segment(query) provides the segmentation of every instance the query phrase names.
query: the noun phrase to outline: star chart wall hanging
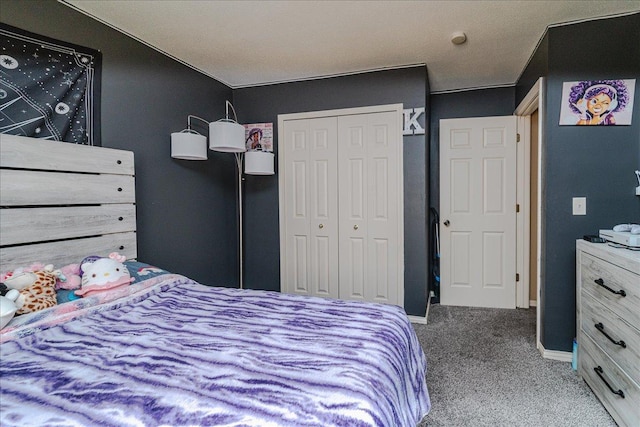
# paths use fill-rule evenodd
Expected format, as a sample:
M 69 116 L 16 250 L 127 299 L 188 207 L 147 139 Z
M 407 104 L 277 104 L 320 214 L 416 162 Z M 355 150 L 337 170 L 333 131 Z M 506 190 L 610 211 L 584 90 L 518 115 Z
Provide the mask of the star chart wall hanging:
M 101 55 L 99 51 L 54 40 L 18 29 L 4 24 L 0 24 L 0 133 L 40 138 L 86 145 L 100 145 L 99 110 L 99 74 L 101 62 Z

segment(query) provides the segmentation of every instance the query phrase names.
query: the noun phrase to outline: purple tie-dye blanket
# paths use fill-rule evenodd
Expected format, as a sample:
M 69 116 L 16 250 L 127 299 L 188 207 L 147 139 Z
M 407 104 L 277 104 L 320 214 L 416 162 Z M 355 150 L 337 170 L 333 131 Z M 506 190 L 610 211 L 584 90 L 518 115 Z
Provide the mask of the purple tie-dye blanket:
M 153 286 L 133 288 L 131 294 L 114 301 L 101 301 L 70 313 L 64 304 L 49 310 L 48 315 L 3 332 L 0 347 L 0 425 L 5 426 L 161 426 L 385 426 L 415 426 L 431 408 L 425 380 L 426 362 L 421 346 L 403 310 L 394 306 L 304 297 L 269 292 L 207 287 L 175 274 L 163 280 L 156 279 Z

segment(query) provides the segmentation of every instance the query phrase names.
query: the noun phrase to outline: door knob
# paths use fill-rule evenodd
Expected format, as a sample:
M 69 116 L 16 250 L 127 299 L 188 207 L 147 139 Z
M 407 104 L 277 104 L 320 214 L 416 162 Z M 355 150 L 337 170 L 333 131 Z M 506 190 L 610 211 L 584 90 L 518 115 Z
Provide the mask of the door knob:
M 450 224 L 450 221 L 449 220 L 445 220 L 444 223 L 444 224 L 447 228 Z
M 320 230 L 321 228 L 322 230 L 324 226 L 321 222 L 319 225 Z
M 356 224 L 355 226 L 354 224 L 354 228 L 353 226 L 354 230 L 358 230 L 359 226 Z

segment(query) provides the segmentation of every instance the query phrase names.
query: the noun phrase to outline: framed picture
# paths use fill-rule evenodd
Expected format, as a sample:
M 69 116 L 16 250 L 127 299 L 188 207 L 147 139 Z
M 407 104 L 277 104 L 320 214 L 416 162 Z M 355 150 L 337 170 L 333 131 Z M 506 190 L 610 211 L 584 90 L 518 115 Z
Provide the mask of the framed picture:
M 245 140 L 247 151 L 258 151 L 273 152 L 273 123 L 258 123 L 256 124 L 245 124 Z
M 622 79 L 618 80 L 590 80 L 567 82 L 563 83 L 560 119 L 559 125 L 602 125 L 606 126 L 617 125 L 631 125 L 634 101 L 635 79 Z

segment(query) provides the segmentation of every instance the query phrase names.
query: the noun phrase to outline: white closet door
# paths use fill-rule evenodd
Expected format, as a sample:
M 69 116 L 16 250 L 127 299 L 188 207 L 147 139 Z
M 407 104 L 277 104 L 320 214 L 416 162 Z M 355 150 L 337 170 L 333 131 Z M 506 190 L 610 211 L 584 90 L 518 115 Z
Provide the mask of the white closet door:
M 374 113 L 338 117 L 338 134 L 339 204 L 340 298 L 361 300 L 403 305 L 402 275 L 403 271 L 402 263 L 403 257 L 400 222 L 398 201 L 402 200 L 398 193 L 402 191 L 401 170 L 401 135 L 399 118 L 396 112 Z
M 337 119 L 333 117 L 325 118 L 285 121 L 283 127 L 286 155 L 284 166 L 286 179 L 284 195 L 286 255 L 281 262 L 283 269 L 283 291 L 289 293 L 338 298 L 338 245 L 337 170 Z

